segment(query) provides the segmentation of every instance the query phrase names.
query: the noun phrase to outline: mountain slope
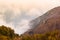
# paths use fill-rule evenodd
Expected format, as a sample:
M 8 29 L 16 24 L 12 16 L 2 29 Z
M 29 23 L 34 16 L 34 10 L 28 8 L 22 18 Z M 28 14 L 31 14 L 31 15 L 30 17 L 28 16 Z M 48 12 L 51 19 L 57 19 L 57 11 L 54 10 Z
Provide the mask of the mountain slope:
M 30 22 L 30 26 L 33 28 L 25 33 L 23 34 L 37 34 L 44 33 L 58 29 L 59 31 L 60 29 L 60 7 L 55 7 L 57 8 L 54 8 L 49 11 L 43 15 L 35 19 Z

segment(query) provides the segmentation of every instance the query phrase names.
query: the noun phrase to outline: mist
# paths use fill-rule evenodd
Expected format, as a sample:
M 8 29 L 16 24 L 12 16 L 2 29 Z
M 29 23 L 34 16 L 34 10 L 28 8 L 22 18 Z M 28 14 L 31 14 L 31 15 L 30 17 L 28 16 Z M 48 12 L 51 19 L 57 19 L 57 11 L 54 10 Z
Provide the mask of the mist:
M 9 9 L 7 10 L 3 13 L 1 11 L 0 16 L 0 22 L 1 20 L 0 25 L 4 25 L 10 27 L 15 30 L 15 33 L 21 34 L 25 32 L 30 29 L 32 28 L 28 25 L 30 25 L 30 21 L 38 17 L 39 16 L 41 16 L 38 14 L 41 14 L 40 10 L 36 9 L 32 9 L 28 11 L 20 10 L 20 12 L 15 14 L 12 10 Z M 28 15 L 30 13 L 33 15 Z M 28 13 L 28 14 L 27 15 L 27 13 Z M 16 16 L 16 14 L 17 14 L 17 15 Z
M 60 1 L 58 0 L 52 0 L 54 1 L 50 0 L 32 0 L 34 1 L 30 0 L 23 0 L 25 1 L 21 0 L 1 0 L 3 1 L 0 0 L 0 25 L 4 25 L 10 27 L 15 30 L 15 33 L 21 34 L 29 30 L 30 29 L 32 28 L 28 25 L 30 25 L 30 21 L 44 14 L 48 11 L 55 7 L 60 6 Z

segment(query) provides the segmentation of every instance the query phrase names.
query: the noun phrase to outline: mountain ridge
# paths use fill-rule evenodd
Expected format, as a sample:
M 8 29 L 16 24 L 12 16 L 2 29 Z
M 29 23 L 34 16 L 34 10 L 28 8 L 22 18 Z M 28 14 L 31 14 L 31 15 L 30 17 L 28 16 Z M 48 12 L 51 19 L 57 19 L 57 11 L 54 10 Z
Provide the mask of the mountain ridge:
M 24 34 L 30 34 L 31 33 L 31 34 L 34 34 L 34 33 L 44 33 L 47 32 L 49 30 L 49 26 L 46 26 L 46 25 L 48 25 L 48 24 L 50 25 L 49 23 L 51 23 L 51 25 L 53 24 L 53 25 L 56 25 L 57 24 L 56 21 L 59 21 L 60 22 L 59 20 L 60 20 L 60 6 L 59 7 L 56 7 L 48 11 L 48 12 L 45 13 L 44 15 L 40 16 L 39 17 L 33 20 L 30 22 L 30 25 L 33 28 L 30 30 L 26 32 Z M 56 24 L 53 24 L 53 23 L 56 23 Z M 45 29 L 48 29 L 48 30 Z M 56 20 L 56 19 L 58 19 Z M 43 25 L 45 25 L 43 26 Z M 45 27 L 44 27 L 45 26 Z M 57 26 L 56 26 L 57 27 Z M 55 30 L 55 29 L 54 30 Z

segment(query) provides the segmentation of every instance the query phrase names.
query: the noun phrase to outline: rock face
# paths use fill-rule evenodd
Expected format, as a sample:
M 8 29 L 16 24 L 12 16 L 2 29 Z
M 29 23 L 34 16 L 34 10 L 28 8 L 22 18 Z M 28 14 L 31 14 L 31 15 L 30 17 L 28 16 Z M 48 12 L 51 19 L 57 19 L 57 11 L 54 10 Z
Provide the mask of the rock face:
M 39 34 L 43 33 L 41 34 L 51 31 L 58 29 L 56 30 L 60 30 L 60 7 L 56 7 L 52 9 L 48 11 L 48 12 L 41 16 L 35 19 L 30 22 L 30 27 L 31 25 L 32 29 L 24 33 L 25 34 Z

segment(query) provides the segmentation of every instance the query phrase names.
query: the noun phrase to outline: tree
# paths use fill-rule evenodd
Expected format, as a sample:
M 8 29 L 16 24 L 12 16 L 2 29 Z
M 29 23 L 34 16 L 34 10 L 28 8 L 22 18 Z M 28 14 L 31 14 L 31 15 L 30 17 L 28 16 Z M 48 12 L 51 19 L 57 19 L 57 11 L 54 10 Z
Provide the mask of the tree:
M 18 38 L 19 35 L 14 33 L 14 30 L 9 27 L 7 27 L 3 25 L 1 26 L 0 27 L 0 40 L 12 40 L 17 36 Z

